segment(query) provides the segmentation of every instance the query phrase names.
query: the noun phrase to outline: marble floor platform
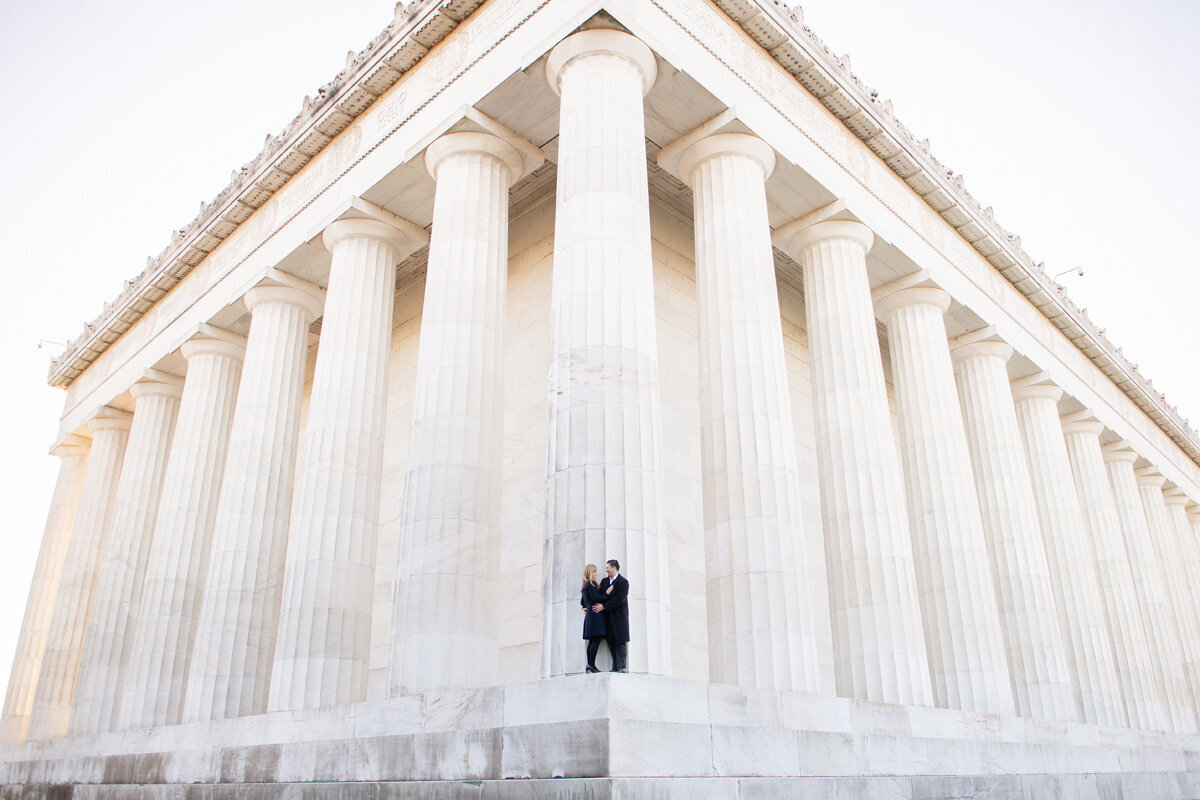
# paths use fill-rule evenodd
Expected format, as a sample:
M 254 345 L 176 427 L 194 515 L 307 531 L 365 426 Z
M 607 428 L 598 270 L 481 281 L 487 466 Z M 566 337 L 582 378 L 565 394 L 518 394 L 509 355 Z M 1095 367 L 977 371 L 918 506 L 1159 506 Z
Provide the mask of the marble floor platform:
M 704 798 L 900 798 L 1109 799 L 1200 798 L 1200 738 L 1069 723 L 1036 722 L 1016 717 L 880 704 L 635 675 L 576 676 L 472 691 L 433 693 L 319 709 L 0 747 L 0 797 L 113 798 L 389 797 Z

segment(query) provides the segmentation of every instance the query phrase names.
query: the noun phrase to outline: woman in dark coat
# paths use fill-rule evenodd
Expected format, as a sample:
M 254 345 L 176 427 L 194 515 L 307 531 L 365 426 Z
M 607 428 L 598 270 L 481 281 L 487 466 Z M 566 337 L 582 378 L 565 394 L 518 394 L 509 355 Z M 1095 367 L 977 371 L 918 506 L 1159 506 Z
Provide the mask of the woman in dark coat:
M 595 612 L 591 608 L 604 600 L 597 583 L 597 566 L 589 563 L 584 568 L 580 602 L 584 612 L 583 638 L 587 640 L 587 673 L 595 673 L 599 672 L 595 664 L 595 660 L 600 644 L 606 637 L 606 630 L 603 612 Z

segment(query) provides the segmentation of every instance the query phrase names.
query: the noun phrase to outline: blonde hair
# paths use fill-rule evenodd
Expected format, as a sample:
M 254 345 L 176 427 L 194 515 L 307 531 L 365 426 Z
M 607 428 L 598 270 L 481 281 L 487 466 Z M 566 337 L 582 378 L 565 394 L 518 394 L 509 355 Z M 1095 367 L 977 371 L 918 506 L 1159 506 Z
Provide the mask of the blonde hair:
M 592 564 L 588 564 L 584 567 L 583 574 L 583 587 L 588 584 L 597 585 L 595 577 L 598 571 L 596 565 Z

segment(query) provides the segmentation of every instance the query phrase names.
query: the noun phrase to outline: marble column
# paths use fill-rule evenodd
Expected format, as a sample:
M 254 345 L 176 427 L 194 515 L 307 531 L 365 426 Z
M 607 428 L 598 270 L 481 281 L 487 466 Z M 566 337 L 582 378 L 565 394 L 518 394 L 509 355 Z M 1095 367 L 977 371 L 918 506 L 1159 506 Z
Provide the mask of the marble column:
M 1169 723 L 1162 692 L 1156 684 L 1147 639 L 1119 515 L 1103 459 L 1100 440 L 1105 425 L 1090 418 L 1090 411 L 1069 415 L 1063 419 L 1063 431 L 1082 511 L 1094 546 L 1095 566 L 1099 581 L 1129 725 L 1136 728 L 1166 730 Z
M 85 473 L 90 441 L 84 437 L 71 435 L 51 451 L 61 461 L 16 648 L 0 725 L 0 745 L 24 742 L 29 724 L 35 690 L 72 528 Z
M 503 407 L 503 342 L 508 259 L 508 188 L 523 172 L 520 152 L 498 137 L 480 133 L 449 133 L 428 147 L 424 164 L 437 183 L 419 345 L 413 421 L 402 512 L 399 567 L 391 646 L 389 694 L 416 693 L 439 689 L 465 689 L 489 685 L 498 681 L 498 604 L 495 579 L 500 556 Z
M 1145 467 L 1134 470 L 1146 519 L 1162 573 L 1163 582 L 1167 590 L 1181 644 L 1185 675 L 1192 694 L 1193 708 L 1200 702 L 1200 614 L 1194 603 L 1174 523 L 1163 496 L 1164 477 L 1153 467 Z
M 1187 516 L 1191 529 L 1193 540 L 1200 543 L 1200 504 L 1192 504 L 1187 507 Z
M 1161 689 L 1172 731 L 1180 733 L 1196 733 L 1197 717 L 1191 689 L 1185 673 L 1183 651 L 1162 568 L 1155 551 L 1138 487 L 1133 465 L 1139 456 L 1124 440 L 1104 446 L 1102 450 L 1120 521 L 1124 540 L 1145 629 L 1156 683 Z
M 1200 611 L 1200 556 L 1187 513 L 1187 505 L 1192 501 L 1180 487 L 1169 487 L 1164 492 L 1164 502 L 1175 531 L 1176 540 L 1186 581 L 1192 593 L 1192 605 Z
M 130 388 L 135 407 L 109 529 L 103 545 L 89 615 L 68 732 L 72 734 L 101 733 L 112 729 L 119 682 L 128 646 L 129 621 L 139 599 L 171 441 L 182 392 L 181 380 L 167 381 L 149 380 L 137 383 Z
M 943 320 L 952 298 L 940 288 L 920 287 L 891 292 L 877 302 L 877 312 L 887 326 L 890 355 L 916 569 L 935 703 L 941 707 L 989 713 L 1014 713 L 1015 707 L 990 565 Z
M 153 538 L 150 547 L 141 597 L 131 622 L 131 643 L 121 682 L 117 729 L 145 728 L 178 723 L 181 719 L 185 679 L 191 655 L 202 580 L 206 575 L 211 539 L 241 367 L 245 353 L 244 340 L 231 334 L 225 339 L 197 337 L 182 345 L 187 371 Z
M 1196 622 L 1192 630 L 1193 636 L 1200 642 L 1200 555 L 1187 518 L 1186 506 L 1190 501 L 1186 494 L 1179 487 L 1168 487 L 1163 493 L 1167 515 L 1174 530 L 1174 538 L 1178 564 L 1184 587 L 1188 590 L 1189 605 Z M 1200 699 L 1200 691 L 1195 696 Z
M 421 228 L 396 218 L 396 225 L 373 219 L 342 219 L 326 227 L 322 241 L 333 255 L 289 533 L 278 634 L 268 704 L 270 710 L 312 708 L 365 699 L 382 469 L 384 418 L 397 266 L 403 258 L 426 243 L 428 237 Z
M 798 469 L 764 181 L 774 169 L 775 153 L 763 140 L 745 134 L 721 134 L 700 139 L 682 154 L 678 171 L 694 191 L 697 293 L 701 360 L 702 454 L 710 677 L 714 681 L 768 689 L 816 692 L 820 689 L 816 643 L 816 621 L 805 599 L 810 593 L 799 493 Z
M 321 312 L 321 300 L 308 291 L 282 286 L 264 286 L 247 291 L 243 301 L 252 314 L 221 482 L 207 568 L 203 573 L 195 634 L 184 688 L 183 721 L 200 721 L 265 713 L 278 619 L 310 325 Z
M 932 691 L 901 472 L 891 421 L 865 258 L 874 238 L 870 229 L 854 221 L 825 221 L 797 230 L 787 225 L 775 233 L 775 243 L 803 264 L 805 302 L 812 374 L 818 458 L 837 687 L 842 696 L 880 702 L 916 705 L 932 705 Z
M 579 594 L 581 565 L 617 559 L 631 584 L 628 670 L 658 674 L 671 672 L 667 548 L 663 515 L 658 357 L 642 95 L 656 82 L 656 62 L 651 50 L 633 36 L 618 31 L 595 29 L 574 34 L 556 45 L 547 61 L 548 82 L 561 99 L 551 318 L 550 406 L 546 535 L 544 540 L 542 674 L 546 677 L 584 671 Z
M 113 511 L 115 497 L 130 426 L 131 415 L 117 409 L 105 407 L 88 422 L 92 442 L 59 584 L 34 698 L 27 739 L 37 741 L 61 737 L 67 732 L 91 601 L 102 549 Z
M 1006 366 L 1013 349 L 1002 341 L 976 342 L 955 347 L 951 352 L 985 534 L 990 554 L 1018 715 L 1041 720 L 1077 720 L 1074 696 L 1034 494 L 1018 426 Z
M 1121 727 L 1127 724 L 1095 563 L 1095 549 L 1088 534 L 1075 487 L 1057 407 L 1063 391 L 1056 386 L 1020 380 L 1013 393 L 1019 425 L 1026 450 L 1055 592 L 1055 599 L 1076 694 L 1076 704 L 1084 722 Z

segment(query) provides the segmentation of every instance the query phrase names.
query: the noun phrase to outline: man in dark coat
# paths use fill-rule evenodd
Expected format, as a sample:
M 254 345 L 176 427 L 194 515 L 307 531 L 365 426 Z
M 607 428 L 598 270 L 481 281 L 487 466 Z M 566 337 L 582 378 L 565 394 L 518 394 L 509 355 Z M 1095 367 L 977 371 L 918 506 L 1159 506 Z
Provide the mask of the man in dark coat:
M 619 562 L 614 559 L 608 561 L 606 567 L 607 577 L 600 582 L 599 589 L 604 601 L 593 606 L 594 611 L 604 613 L 607 643 L 612 657 L 612 672 L 626 673 L 626 645 L 629 640 L 629 618 L 627 600 L 630 582 L 619 573 Z

